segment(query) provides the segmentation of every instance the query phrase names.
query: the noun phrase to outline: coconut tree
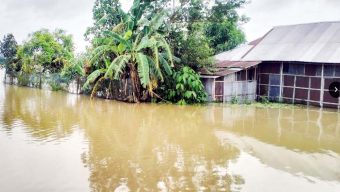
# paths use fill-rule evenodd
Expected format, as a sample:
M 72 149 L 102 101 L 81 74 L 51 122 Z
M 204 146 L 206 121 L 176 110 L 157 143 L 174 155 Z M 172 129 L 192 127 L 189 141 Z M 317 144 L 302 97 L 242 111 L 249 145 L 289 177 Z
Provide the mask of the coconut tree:
M 170 76 L 172 72 L 171 67 L 173 67 L 173 57 L 169 45 L 162 34 L 159 31 L 160 27 L 164 24 L 165 13 L 158 13 L 150 20 L 142 17 L 138 22 L 135 22 L 132 14 L 126 17 L 126 21 L 118 25 L 111 31 L 104 32 L 105 38 L 97 39 L 94 41 L 100 45 L 94 49 L 92 56 L 91 63 L 95 64 L 101 61 L 102 67 L 96 70 L 89 75 L 85 86 L 91 83 L 95 84 L 91 95 L 96 92 L 98 87 L 104 79 L 120 79 L 123 77 L 127 77 L 131 79 L 133 91 L 133 96 L 134 102 L 140 102 L 141 99 L 145 99 L 149 96 L 155 96 L 153 90 L 158 87 L 158 83 L 164 81 L 164 73 Z

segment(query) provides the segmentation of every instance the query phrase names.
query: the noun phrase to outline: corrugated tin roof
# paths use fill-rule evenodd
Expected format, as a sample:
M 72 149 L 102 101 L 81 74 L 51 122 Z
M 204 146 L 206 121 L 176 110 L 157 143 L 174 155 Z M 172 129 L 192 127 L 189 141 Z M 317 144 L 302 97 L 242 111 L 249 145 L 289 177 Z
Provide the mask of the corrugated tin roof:
M 236 48 L 229 51 L 223 52 L 215 56 L 215 61 L 216 59 L 217 63 L 225 61 L 240 61 L 245 54 L 252 49 L 254 45 L 250 45 L 248 44 L 246 45 L 242 45 Z
M 308 62 L 331 63 L 340 63 L 340 22 L 324 22 L 320 23 L 315 23 L 284 26 L 274 27 L 253 49 L 243 56 L 243 61 L 293 61 Z

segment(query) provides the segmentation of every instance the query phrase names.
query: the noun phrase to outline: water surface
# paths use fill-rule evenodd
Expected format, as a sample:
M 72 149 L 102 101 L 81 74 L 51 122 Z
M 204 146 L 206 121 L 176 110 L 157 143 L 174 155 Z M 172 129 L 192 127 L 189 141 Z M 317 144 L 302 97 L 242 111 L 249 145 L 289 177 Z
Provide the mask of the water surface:
M 58 191 L 209 191 L 284 192 L 288 191 L 329 192 L 340 192 L 340 115 L 337 111 L 321 110 L 316 108 L 306 109 L 271 109 L 248 107 L 212 105 L 208 106 L 184 106 L 145 104 L 128 104 L 97 99 L 91 101 L 88 97 L 5 85 L 0 84 L 0 191 L 30 191 L 35 192 Z

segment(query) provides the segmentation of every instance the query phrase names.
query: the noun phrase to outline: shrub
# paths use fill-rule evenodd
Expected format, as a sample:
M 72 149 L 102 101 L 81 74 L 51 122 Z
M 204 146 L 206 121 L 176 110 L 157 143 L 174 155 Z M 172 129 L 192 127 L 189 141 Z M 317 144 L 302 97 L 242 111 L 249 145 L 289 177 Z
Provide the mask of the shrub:
M 204 89 L 204 87 L 200 79 L 200 76 L 194 70 L 189 67 L 185 66 L 178 71 L 173 73 L 173 74 L 169 80 L 168 84 L 165 86 L 164 97 L 166 100 L 183 105 L 188 104 L 201 103 L 205 102 L 207 98 L 207 94 Z
M 239 102 L 239 100 L 237 96 L 233 96 L 231 99 L 231 103 L 234 104 L 238 104 Z
M 268 98 L 264 96 L 260 96 L 259 99 L 260 103 L 267 104 L 269 103 L 269 99 Z

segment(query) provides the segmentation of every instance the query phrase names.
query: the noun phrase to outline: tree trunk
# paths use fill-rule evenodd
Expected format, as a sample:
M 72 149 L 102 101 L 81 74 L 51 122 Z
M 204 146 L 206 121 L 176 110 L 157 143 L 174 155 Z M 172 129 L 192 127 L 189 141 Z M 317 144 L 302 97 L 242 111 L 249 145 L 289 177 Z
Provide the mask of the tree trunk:
M 42 89 L 42 73 L 40 73 L 39 76 L 39 89 Z
M 79 88 L 80 90 L 80 77 L 77 77 L 76 82 L 77 86 L 76 90 L 76 94 L 79 94 L 80 93 Z
M 129 64 L 130 71 L 130 75 L 133 91 L 133 96 L 134 102 L 139 103 L 140 103 L 140 96 L 141 98 L 140 90 L 140 86 L 141 88 L 140 82 L 137 71 L 134 65 L 133 64 Z

